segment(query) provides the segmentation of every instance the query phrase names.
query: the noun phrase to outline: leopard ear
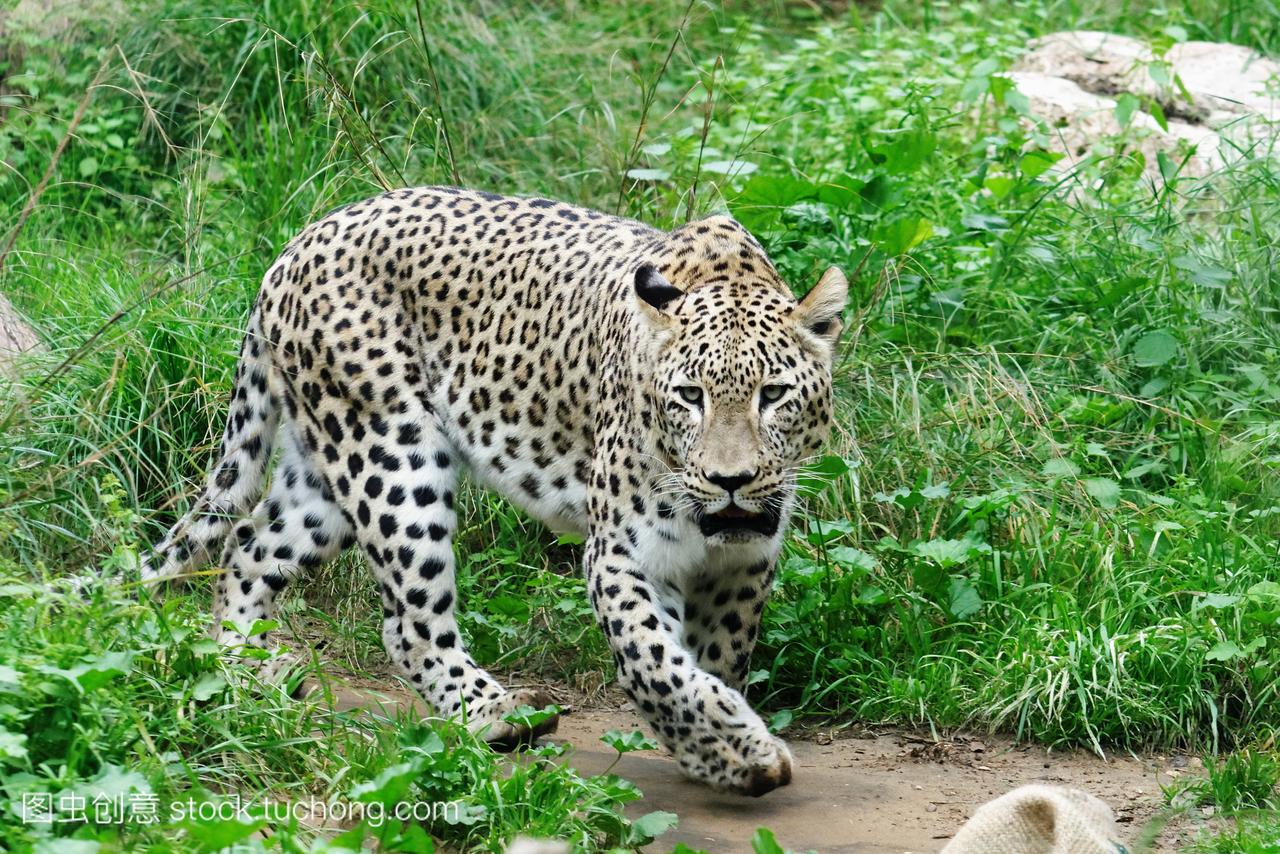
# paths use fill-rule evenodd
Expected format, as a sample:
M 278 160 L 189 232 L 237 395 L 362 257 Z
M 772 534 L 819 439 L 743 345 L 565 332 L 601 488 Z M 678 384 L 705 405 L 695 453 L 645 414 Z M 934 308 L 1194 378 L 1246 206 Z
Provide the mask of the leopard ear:
M 682 291 L 672 285 L 650 264 L 641 265 L 636 271 L 634 285 L 636 294 L 644 304 L 659 312 L 663 311 L 666 306 L 679 297 L 683 295 Z
M 848 282 L 842 271 L 836 267 L 829 267 L 818 282 L 800 302 L 795 311 L 794 317 L 807 331 L 828 343 L 834 343 L 842 329 L 841 318 L 848 296 Z

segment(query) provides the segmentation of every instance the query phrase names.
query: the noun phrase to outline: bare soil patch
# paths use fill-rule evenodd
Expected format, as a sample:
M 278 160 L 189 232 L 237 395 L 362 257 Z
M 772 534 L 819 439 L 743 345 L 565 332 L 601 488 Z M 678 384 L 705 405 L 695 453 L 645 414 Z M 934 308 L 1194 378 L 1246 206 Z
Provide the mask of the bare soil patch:
M 678 827 L 661 838 L 658 849 L 680 842 L 712 852 L 749 852 L 751 836 L 759 826 L 772 829 L 780 843 L 792 850 L 881 854 L 938 851 L 979 805 L 1025 783 L 1048 783 L 1085 789 L 1110 805 L 1131 844 L 1148 832 L 1156 833 L 1152 851 L 1171 853 L 1195 837 L 1200 817 L 1171 813 L 1160 789 L 1195 771 L 1199 764 L 1184 757 L 1157 754 L 1101 758 L 1083 751 L 1052 751 L 1038 745 L 1018 744 L 1005 737 L 958 733 L 936 736 L 924 732 L 880 728 L 851 732 L 807 731 L 787 734 L 796 760 L 794 783 L 758 799 L 719 794 L 682 778 L 673 759 L 657 751 L 624 755 L 611 770 L 637 784 L 646 797 L 627 808 L 635 816 L 654 810 L 674 811 L 680 818 Z M 598 740 L 605 731 L 644 729 L 642 721 L 624 704 L 609 701 L 575 705 L 572 690 L 552 690 L 568 708 L 551 740 L 567 742 L 575 747 L 570 761 L 582 774 L 601 774 L 613 764 L 617 754 Z M 333 688 L 338 708 L 363 708 L 390 713 L 411 707 L 426 715 L 426 706 L 404 687 L 389 680 L 379 685 L 353 684 Z

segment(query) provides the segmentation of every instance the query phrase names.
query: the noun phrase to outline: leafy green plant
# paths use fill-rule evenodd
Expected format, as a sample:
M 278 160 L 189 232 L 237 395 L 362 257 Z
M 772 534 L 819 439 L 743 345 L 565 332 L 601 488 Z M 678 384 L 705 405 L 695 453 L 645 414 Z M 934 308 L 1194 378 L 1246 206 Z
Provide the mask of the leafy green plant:
M 1213 806 L 1217 811 L 1229 814 L 1255 810 L 1276 810 L 1280 804 L 1280 760 L 1270 753 L 1262 750 L 1246 749 L 1221 757 L 1204 756 L 1205 776 L 1192 779 L 1184 784 L 1167 787 L 1166 794 L 1173 803 L 1184 806 Z

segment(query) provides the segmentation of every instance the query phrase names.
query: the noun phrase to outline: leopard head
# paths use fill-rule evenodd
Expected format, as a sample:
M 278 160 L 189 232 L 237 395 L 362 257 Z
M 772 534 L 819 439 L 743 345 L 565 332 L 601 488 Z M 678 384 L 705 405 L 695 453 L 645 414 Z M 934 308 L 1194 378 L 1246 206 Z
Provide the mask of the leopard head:
M 634 269 L 634 297 L 639 324 L 643 390 L 664 465 L 658 492 L 693 517 L 711 545 L 775 540 L 794 505 L 797 467 L 818 452 L 831 429 L 832 366 L 848 289 L 845 275 L 830 267 L 803 299 L 795 299 L 755 240 L 733 219 L 719 217 L 689 225 L 666 236 L 662 246 Z

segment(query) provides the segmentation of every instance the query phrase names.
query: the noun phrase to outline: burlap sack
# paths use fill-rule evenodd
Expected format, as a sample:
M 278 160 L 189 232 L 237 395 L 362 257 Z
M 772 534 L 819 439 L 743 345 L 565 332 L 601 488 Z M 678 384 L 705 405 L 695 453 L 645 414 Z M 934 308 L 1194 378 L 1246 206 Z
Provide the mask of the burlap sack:
M 1049 785 L 1026 785 L 981 806 L 943 849 L 941 854 L 1127 854 L 1128 849 L 1121 842 L 1113 813 L 1106 804 L 1084 791 Z

